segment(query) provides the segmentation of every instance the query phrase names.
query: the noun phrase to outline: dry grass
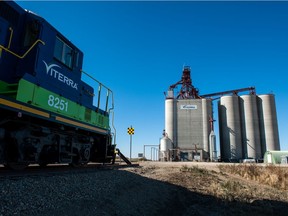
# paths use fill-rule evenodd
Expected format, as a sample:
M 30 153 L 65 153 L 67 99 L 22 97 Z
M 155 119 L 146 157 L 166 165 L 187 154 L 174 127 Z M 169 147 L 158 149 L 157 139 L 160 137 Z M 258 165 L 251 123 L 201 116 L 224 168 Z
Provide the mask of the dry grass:
M 283 168 L 283 167 L 271 165 L 267 166 L 258 166 L 254 164 L 249 164 L 251 165 L 219 165 L 219 168 L 221 172 L 225 172 L 238 175 L 248 180 L 251 180 L 259 182 L 259 183 L 268 185 L 278 189 L 284 190 L 288 190 L 288 169 Z
M 218 174 L 214 171 L 209 171 L 204 168 L 200 168 L 196 166 L 189 167 L 185 165 L 180 168 L 180 172 L 187 172 L 191 174 L 190 181 L 194 182 L 193 184 L 198 186 L 193 188 L 197 188 L 198 191 L 207 194 L 211 194 L 216 197 L 229 201 L 239 200 L 247 202 L 251 202 L 253 200 L 253 196 L 251 191 L 238 181 L 226 178 L 225 179 L 225 174 L 221 174 L 224 178 L 219 178 Z M 197 185 L 197 182 L 201 183 Z
M 195 166 L 189 167 L 185 165 L 180 168 L 180 172 L 184 174 L 181 178 L 181 184 L 194 191 L 206 194 L 209 194 L 227 201 L 239 201 L 247 203 L 251 203 L 260 198 L 275 196 L 275 191 L 271 192 L 264 189 L 256 189 L 260 185 L 245 183 L 239 178 L 231 178 L 231 174 L 240 176 L 249 181 L 254 181 L 274 187 L 281 190 L 286 190 L 288 187 L 288 170 L 275 166 L 269 166 L 265 167 L 254 165 L 241 165 L 220 165 L 219 167 L 220 173 Z M 176 182 L 180 182 L 179 178 Z
M 181 186 L 194 193 L 217 198 L 222 201 L 229 203 L 243 203 L 256 205 L 264 200 L 270 200 L 288 203 L 288 192 L 283 190 L 287 188 L 287 173 L 284 169 L 275 166 L 263 167 L 256 165 L 246 165 L 236 164 L 238 165 L 221 164 L 220 166 L 215 164 L 215 168 L 211 169 L 211 164 L 195 163 L 143 163 L 142 166 L 126 169 L 145 177 L 157 180 L 171 184 Z M 266 186 L 268 187 L 263 186 L 264 184 L 271 185 L 274 187 Z M 241 207 L 238 211 L 242 211 Z M 247 214 L 239 214 L 243 216 Z M 263 182 L 261 184 L 257 182 Z
M 208 170 L 206 169 L 200 168 L 197 166 L 187 167 L 189 166 L 185 165 L 181 167 L 180 170 L 182 172 L 192 172 L 200 175 L 204 175 L 208 174 Z

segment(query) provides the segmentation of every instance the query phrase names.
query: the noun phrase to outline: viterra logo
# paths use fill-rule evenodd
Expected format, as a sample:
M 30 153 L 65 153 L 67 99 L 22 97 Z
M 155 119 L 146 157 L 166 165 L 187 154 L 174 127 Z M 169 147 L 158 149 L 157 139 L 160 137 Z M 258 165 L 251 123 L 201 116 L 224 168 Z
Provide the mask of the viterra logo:
M 45 63 L 46 70 L 46 74 L 49 75 L 54 78 L 61 82 L 66 84 L 71 87 L 77 90 L 78 90 L 78 84 L 76 83 L 71 79 L 67 77 L 61 73 L 56 70 L 55 68 L 62 68 L 59 65 L 55 64 L 48 64 L 43 60 L 44 65 Z
M 192 110 L 197 109 L 197 105 L 185 104 L 187 105 L 181 105 L 180 109 L 194 109 Z

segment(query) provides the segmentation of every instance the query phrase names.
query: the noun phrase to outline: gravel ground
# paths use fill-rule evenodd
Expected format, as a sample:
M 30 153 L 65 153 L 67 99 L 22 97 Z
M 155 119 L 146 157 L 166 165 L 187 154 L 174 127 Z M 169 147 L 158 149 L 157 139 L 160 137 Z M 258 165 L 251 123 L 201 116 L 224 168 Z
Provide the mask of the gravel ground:
M 150 180 L 126 171 L 118 170 L 98 170 L 93 173 L 68 174 L 50 177 L 31 177 L 12 179 L 2 179 L 0 182 L 0 215 L 6 216 L 13 215 L 94 215 L 156 215 L 160 210 L 165 208 L 165 204 L 161 202 L 161 196 L 168 197 L 173 196 L 173 192 L 178 191 L 178 187 L 174 186 L 171 191 L 167 189 L 167 184 L 154 180 Z
M 115 170 L 96 170 L 90 173 L 69 173 L 46 177 L 30 177 L 0 180 L 0 216 L 29 215 L 37 216 L 80 215 L 92 216 L 105 215 L 134 215 L 178 215 L 254 215 L 274 215 L 277 211 L 277 215 L 287 215 L 288 202 L 277 201 L 272 199 L 264 199 L 254 200 L 253 203 L 238 202 L 237 200 L 229 201 L 220 199 L 200 191 L 193 191 L 192 187 L 194 179 L 189 179 L 190 187 L 181 186 L 182 181 L 187 180 L 180 178 L 177 184 L 170 182 L 169 172 L 170 174 L 179 172 L 179 167 L 175 168 L 156 167 L 156 165 L 144 164 L 137 168 L 127 168 Z

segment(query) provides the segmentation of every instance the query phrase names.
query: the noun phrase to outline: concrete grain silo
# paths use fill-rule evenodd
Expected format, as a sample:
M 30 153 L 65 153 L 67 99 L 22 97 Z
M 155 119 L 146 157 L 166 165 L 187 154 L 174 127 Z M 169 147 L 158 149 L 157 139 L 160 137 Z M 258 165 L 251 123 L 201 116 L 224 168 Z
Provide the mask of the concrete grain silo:
M 219 103 L 218 102 L 219 122 L 220 144 L 221 159 L 225 161 L 235 161 L 243 158 L 242 145 L 241 123 L 239 105 L 239 98 L 236 94 L 231 96 L 225 96 L 221 97 Z
M 231 96 L 222 96 L 218 104 L 219 120 L 220 144 L 221 158 L 225 161 L 229 161 L 234 160 L 238 161 L 249 158 L 254 159 L 262 159 L 266 150 L 280 150 L 280 148 L 276 110 L 274 95 L 269 94 L 267 95 L 261 95 L 257 96 L 253 91 L 252 94 L 239 96 L 235 94 Z
M 202 115 L 203 133 L 203 148 L 205 152 L 209 152 L 209 137 L 211 130 L 210 126 L 209 119 L 212 115 L 212 100 L 208 99 L 202 99 Z
M 258 159 L 263 157 L 263 155 L 261 151 L 261 140 L 260 138 L 259 119 L 257 103 L 257 96 L 255 95 L 243 95 L 241 96 L 240 97 L 240 103 L 242 134 L 243 156 L 243 158 L 251 158 Z
M 262 154 L 263 154 L 267 151 L 273 151 L 280 150 L 279 134 L 278 130 L 277 115 L 276 111 L 275 98 L 273 94 L 266 94 L 264 95 L 260 95 L 259 94 L 257 103 L 259 112 L 260 130 L 261 139 L 262 145 Z
M 176 111 L 177 109 L 176 104 L 176 100 L 172 97 L 172 98 L 170 97 L 165 100 L 165 126 L 166 136 L 170 138 L 173 144 L 175 143 L 176 134 L 177 128 L 177 120 Z

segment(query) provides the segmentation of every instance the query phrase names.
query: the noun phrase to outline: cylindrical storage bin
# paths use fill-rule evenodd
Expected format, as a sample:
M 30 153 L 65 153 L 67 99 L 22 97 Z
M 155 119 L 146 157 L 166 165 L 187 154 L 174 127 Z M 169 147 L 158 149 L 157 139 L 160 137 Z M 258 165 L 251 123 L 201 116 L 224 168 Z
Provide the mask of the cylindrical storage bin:
M 219 119 L 220 144 L 220 148 L 221 156 L 222 160 L 227 161 L 237 161 L 243 157 L 242 152 L 242 147 L 241 126 L 239 106 L 239 97 L 235 95 L 231 96 L 225 96 L 221 97 L 218 105 Z
M 175 143 L 176 135 L 176 117 L 177 113 L 176 104 L 176 100 L 174 99 L 166 99 L 165 102 L 165 130 L 166 134 L 170 139 L 173 143 Z
M 167 137 L 163 137 L 162 139 L 161 137 L 160 144 L 160 151 L 165 152 L 166 152 L 170 149 L 172 149 L 172 145 L 171 140 Z
M 240 101 L 240 105 L 242 124 L 242 132 L 243 154 L 244 158 L 251 158 L 258 159 L 263 157 L 262 153 L 261 152 L 261 141 L 260 136 L 259 121 L 257 105 L 257 99 L 256 95 L 242 95 Z
M 161 158 L 162 156 L 161 160 L 163 161 L 165 161 L 169 160 L 169 150 L 172 150 L 172 144 L 171 140 L 167 137 L 163 137 L 164 138 L 161 138 L 160 142 L 160 146 Z
M 209 152 L 209 135 L 211 130 L 209 121 L 209 117 L 212 117 L 211 104 L 211 100 L 209 99 L 202 99 L 202 112 L 203 130 L 203 147 L 204 151 Z
M 216 161 L 217 159 L 216 141 L 216 136 L 214 132 L 215 131 L 211 131 L 209 138 L 210 147 L 209 149 L 210 161 Z
M 262 154 L 263 154 L 267 151 L 271 151 L 280 150 L 279 134 L 278 130 L 277 115 L 276 111 L 275 98 L 273 94 L 268 94 L 264 95 L 259 95 L 258 98 L 258 108 L 260 124 L 260 133 L 262 145 Z

